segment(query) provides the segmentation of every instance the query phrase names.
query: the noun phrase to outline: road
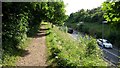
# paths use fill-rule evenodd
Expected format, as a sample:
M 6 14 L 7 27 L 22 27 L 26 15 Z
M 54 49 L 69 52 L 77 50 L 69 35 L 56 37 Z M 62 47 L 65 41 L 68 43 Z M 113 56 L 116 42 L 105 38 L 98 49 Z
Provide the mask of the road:
M 103 48 L 99 46 L 100 48 L 101 50 L 102 48 L 103 54 L 103 59 L 105 60 L 112 65 L 115 65 L 113 66 L 117 65 L 120 60 L 119 57 L 120 57 L 120 53 L 118 48 L 114 46 L 112 47 L 114 48 L 110 49 Z M 85 37 L 83 36 L 85 35 L 81 34 L 78 35 L 78 32 L 74 30 L 72 34 L 70 34 L 73 38 L 77 40 L 78 39 L 80 38 L 77 36 L 80 36 Z

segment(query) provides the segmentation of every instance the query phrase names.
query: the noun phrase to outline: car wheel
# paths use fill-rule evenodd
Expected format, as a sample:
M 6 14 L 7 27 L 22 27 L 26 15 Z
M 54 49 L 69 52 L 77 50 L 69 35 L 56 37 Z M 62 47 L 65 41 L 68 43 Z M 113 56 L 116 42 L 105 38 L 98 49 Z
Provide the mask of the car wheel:
M 102 45 L 103 48 L 105 48 L 105 45 Z

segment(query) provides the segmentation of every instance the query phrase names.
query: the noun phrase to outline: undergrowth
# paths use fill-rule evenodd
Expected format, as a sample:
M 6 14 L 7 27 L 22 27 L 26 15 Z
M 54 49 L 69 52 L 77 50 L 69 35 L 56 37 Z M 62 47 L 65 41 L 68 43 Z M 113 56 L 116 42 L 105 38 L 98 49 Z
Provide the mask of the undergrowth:
M 102 53 L 96 42 L 96 40 L 91 37 L 91 39 L 89 40 L 85 38 L 80 38 L 82 37 L 78 38 L 81 40 L 77 40 L 77 41 L 73 39 L 72 38 L 68 33 L 64 32 L 59 30 L 59 28 L 55 26 L 52 29 L 51 26 L 50 24 L 49 23 L 46 27 L 51 29 L 49 30 L 47 30 L 47 33 L 50 33 L 47 37 L 46 41 L 47 39 L 48 54 L 49 54 L 48 61 L 51 67 L 52 66 L 58 66 L 62 67 L 69 66 L 67 67 L 86 66 L 106 66 L 107 64 L 101 57 Z
M 11 47 L 10 49 L 10 46 L 7 50 L 3 50 L 2 59 L 3 59 L 2 62 L 2 66 L 15 66 L 17 64 L 15 64 L 17 60 L 17 58 L 18 60 L 21 55 L 22 57 L 22 54 L 26 51 L 25 48 L 29 45 L 31 40 L 33 39 L 30 38 L 26 38 L 28 39 L 17 48 L 19 49 L 14 49 Z M 9 44 L 8 43 L 8 45 L 9 45 Z

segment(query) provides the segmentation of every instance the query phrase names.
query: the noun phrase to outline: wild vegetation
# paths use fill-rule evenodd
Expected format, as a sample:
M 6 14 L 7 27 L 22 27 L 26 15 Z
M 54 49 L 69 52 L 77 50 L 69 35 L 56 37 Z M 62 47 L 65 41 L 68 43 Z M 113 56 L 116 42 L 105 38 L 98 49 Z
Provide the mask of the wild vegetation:
M 69 34 L 60 30 L 59 31 L 59 27 L 54 26 L 52 29 L 50 25 L 51 24 L 47 25 L 47 29 L 48 28 L 50 29 L 46 32 L 51 34 L 47 35 L 47 45 L 48 49 L 49 57 L 48 59 L 50 64 L 53 64 L 50 66 L 58 66 L 62 67 L 69 66 L 67 67 L 84 66 L 105 66 L 108 64 L 101 58 L 102 54 L 102 53 L 96 42 L 96 40 L 91 37 L 91 40 L 86 39 L 87 37 L 86 35 L 86 38 L 82 38 L 80 37 L 78 41 L 77 41 L 73 39 L 72 38 Z
M 32 37 L 36 33 L 40 26 L 41 22 L 42 21 L 46 21 L 54 23 L 52 24 L 57 24 L 59 25 L 63 23 L 66 18 L 64 6 L 64 3 L 62 2 L 32 2 L 34 3 L 28 2 L 24 2 L 26 3 L 20 2 L 11 2 L 7 3 L 3 3 L 3 9 L 4 13 L 3 11 L 2 26 L 2 43 L 3 55 L 3 59 L 2 57 L 3 62 L 2 64 L 6 66 L 7 65 L 14 65 L 11 63 L 14 63 L 16 59 L 16 57 L 20 55 L 21 51 L 24 51 L 24 49 L 20 47 L 24 44 L 28 37 Z
M 101 22 L 106 19 L 108 22 L 108 24 L 103 25 L 105 26 L 104 31 L 106 31 L 104 36 L 114 43 L 119 44 L 120 42 L 119 40 L 120 38 L 119 26 L 120 22 L 119 18 L 120 16 L 118 8 L 120 7 L 119 2 L 106 3 L 108 2 L 103 3 L 103 8 L 99 7 L 91 10 L 85 10 L 83 9 L 75 13 L 72 13 L 67 20 L 67 15 L 65 15 L 65 7 L 64 2 L 24 2 L 26 3 L 20 2 L 16 2 L 18 3 L 12 2 L 4 3 L 6 2 L 2 3 L 3 10 L 2 25 L 2 49 L 3 55 L 1 52 L 0 55 L 2 54 L 2 60 L 0 58 L 0 61 L 2 61 L 0 64 L 4 66 L 12 66 L 16 65 L 14 64 L 21 54 L 25 51 L 24 49 L 28 46 L 30 41 L 31 41 L 31 37 L 33 37 L 38 31 L 41 25 L 42 20 L 43 21 L 51 23 L 46 26 L 50 30 L 47 30 L 48 35 L 47 36 L 47 40 L 46 38 L 47 44 L 49 57 L 48 58 L 49 63 L 53 65 L 50 66 L 56 66 L 56 65 L 61 67 L 66 66 L 107 66 L 107 64 L 101 57 L 102 53 L 97 44 L 95 39 L 91 37 L 91 40 L 86 39 L 87 37 L 86 35 L 86 38 L 82 38 L 80 37 L 78 41 L 72 39 L 69 35 L 69 34 L 60 30 L 58 30 L 62 28 L 57 27 L 63 25 L 66 20 L 65 26 L 66 25 L 72 27 L 79 30 L 79 31 L 93 35 L 96 33 L 98 38 L 101 37 L 101 32 L 102 34 L 101 27 L 102 26 Z M 108 5 L 108 7 L 105 7 L 105 5 Z M 80 23 L 80 22 L 85 22 L 81 24 Z M 108 29 L 106 28 L 110 28 L 110 30 Z M 94 26 L 94 27 L 92 26 L 93 24 Z
M 67 21 L 66 22 L 74 23 L 78 23 L 82 21 L 87 22 L 93 22 L 100 23 L 104 20 L 103 15 L 103 10 L 102 12 L 101 7 L 97 7 L 99 8 L 95 8 L 90 10 L 87 9 L 87 10 L 82 9 L 77 12 L 73 13 L 71 13 Z
M 68 25 L 66 26 L 71 27 L 77 30 L 90 35 L 94 37 L 96 34 L 97 38 L 102 38 L 102 34 L 104 31 L 104 38 L 108 39 L 110 42 L 117 46 L 119 46 L 120 42 L 119 39 L 120 39 L 119 35 L 120 35 L 119 27 L 118 27 L 120 23 L 119 22 L 119 16 L 120 18 L 119 11 L 120 5 L 117 3 L 120 3 L 120 2 L 104 2 L 102 6 L 104 7 L 93 8 L 95 9 L 87 10 L 81 9 L 80 11 L 73 13 L 71 13 L 69 17 L 66 21 L 65 25 Z M 103 24 L 103 20 L 104 22 L 106 19 L 107 23 L 105 24 Z

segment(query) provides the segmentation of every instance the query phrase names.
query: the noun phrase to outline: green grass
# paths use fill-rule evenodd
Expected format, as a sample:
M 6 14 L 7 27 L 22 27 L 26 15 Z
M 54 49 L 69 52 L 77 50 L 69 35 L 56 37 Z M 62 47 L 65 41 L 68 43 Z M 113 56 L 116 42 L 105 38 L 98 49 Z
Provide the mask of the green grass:
M 50 34 L 48 35 L 46 41 L 47 39 L 48 54 L 49 54 L 48 61 L 50 65 L 51 63 L 51 66 L 71 66 L 69 67 L 74 66 L 106 66 L 107 64 L 106 62 L 102 60 L 101 56 L 102 52 L 101 51 L 96 43 L 96 40 L 92 38 L 91 40 L 87 40 L 84 38 L 85 39 L 81 38 L 79 38 L 81 39 L 77 41 L 72 38 L 69 34 L 59 30 L 59 28 L 55 26 L 56 27 L 52 28 L 50 26 L 50 25 L 49 23 L 46 27 L 51 29 L 49 30 L 46 32 L 49 33 L 50 31 Z M 82 42 L 77 42 L 80 41 Z

